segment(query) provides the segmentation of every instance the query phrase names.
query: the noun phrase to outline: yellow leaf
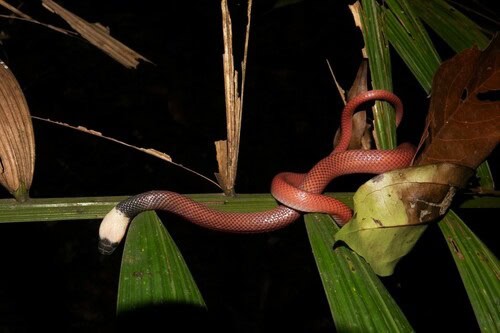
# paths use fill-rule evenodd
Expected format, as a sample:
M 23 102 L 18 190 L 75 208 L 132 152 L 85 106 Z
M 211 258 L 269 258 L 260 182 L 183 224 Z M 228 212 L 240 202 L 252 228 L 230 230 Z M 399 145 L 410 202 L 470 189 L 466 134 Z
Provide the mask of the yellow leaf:
M 426 227 L 425 223 L 432 221 L 446 213 L 458 188 L 463 187 L 474 171 L 464 167 L 446 163 L 413 167 L 389 172 L 376 176 L 360 187 L 353 197 L 355 213 L 349 223 L 336 234 L 335 241 L 343 241 L 352 249 L 367 260 L 376 274 L 383 276 L 391 275 L 397 262 L 412 249 Z

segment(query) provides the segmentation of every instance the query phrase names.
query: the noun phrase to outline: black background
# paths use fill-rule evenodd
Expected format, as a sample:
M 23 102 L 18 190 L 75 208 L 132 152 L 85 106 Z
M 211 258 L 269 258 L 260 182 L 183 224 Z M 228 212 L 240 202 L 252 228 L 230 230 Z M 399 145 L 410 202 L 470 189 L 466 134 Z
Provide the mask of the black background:
M 110 28 L 113 36 L 155 63 L 143 64 L 136 70 L 126 69 L 81 39 L 65 36 L 38 25 L 4 18 L 0 22 L 5 37 L 0 46 L 0 57 L 11 69 L 22 86 L 33 115 L 87 127 L 137 146 L 156 149 L 170 154 L 175 161 L 211 177 L 217 167 L 213 142 L 225 138 L 225 119 L 222 71 L 222 41 L 220 5 L 218 1 L 64 1 L 58 2 L 90 22 L 99 22 Z M 326 64 L 329 60 L 341 85 L 348 89 L 360 62 L 361 35 L 354 27 L 346 3 L 337 1 L 307 1 L 273 10 L 273 1 L 255 1 L 249 53 L 237 188 L 237 193 L 266 193 L 273 175 L 281 171 L 305 171 L 330 152 L 342 104 Z M 214 324 L 224 332 L 269 332 L 277 329 L 295 332 L 331 332 L 334 328 L 302 221 L 283 230 L 263 235 L 229 235 L 202 229 L 162 212 L 162 218 L 183 254 L 206 301 Z M 103 331 L 115 328 L 114 313 L 121 249 L 111 257 L 99 256 L 96 249 L 98 220 L 51 223 L 4 224 L 0 226 L 0 249 L 3 263 L 0 281 L 0 330 L 14 332 L 45 328 L 66 331 Z M 152 189 L 165 189 L 186 193 L 218 192 L 215 186 L 181 169 L 146 155 L 86 134 L 34 120 L 37 160 L 31 197 L 128 195 Z M 411 253 L 401 261 L 394 275 L 383 280 L 417 331 L 452 329 L 473 332 L 479 330 L 445 241 L 436 225 L 431 225 Z M 398 133 L 400 142 L 407 141 L 418 144 L 430 100 L 394 52 L 394 90 L 406 104 L 406 114 Z M 467 223 L 496 254 L 492 222 L 483 211 L 461 211 Z M 245 1 L 231 2 L 235 38 L 236 58 L 240 60 L 246 11 Z M 19 9 L 42 21 L 65 27 L 64 22 L 40 7 L 38 2 L 22 2 Z M 327 190 L 351 191 L 367 177 L 352 176 L 336 180 Z M 454 54 L 433 35 L 444 60 Z M 1 197 L 8 197 L 8 192 L 0 190 Z

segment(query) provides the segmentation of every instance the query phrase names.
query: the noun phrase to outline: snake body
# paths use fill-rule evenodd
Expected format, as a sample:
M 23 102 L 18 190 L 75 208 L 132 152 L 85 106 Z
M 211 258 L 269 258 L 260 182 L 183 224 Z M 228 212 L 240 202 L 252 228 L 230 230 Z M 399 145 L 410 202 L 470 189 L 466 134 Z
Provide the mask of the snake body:
M 204 227 L 225 232 L 246 233 L 268 232 L 285 227 L 300 217 L 300 212 L 316 212 L 334 215 L 341 225 L 347 223 L 352 216 L 350 208 L 336 199 L 321 194 L 330 181 L 339 176 L 356 173 L 368 173 L 377 174 L 409 166 L 416 149 L 408 143 L 403 143 L 393 150 L 347 150 L 352 132 L 352 115 L 358 106 L 370 100 L 385 100 L 394 105 L 396 112 L 396 124 L 400 123 L 403 113 L 402 103 L 396 95 L 384 90 L 372 90 L 359 95 L 347 103 L 342 113 L 340 141 L 331 154 L 318 162 L 310 171 L 304 174 L 285 172 L 275 176 L 271 185 L 271 193 L 282 204 L 269 211 L 246 213 L 221 212 L 213 210 L 178 193 L 167 191 L 150 191 L 133 196 L 117 204 L 104 218 L 99 229 L 99 251 L 104 254 L 111 254 L 123 238 L 130 220 L 141 212 L 149 210 L 164 210 L 178 215 L 191 222 Z

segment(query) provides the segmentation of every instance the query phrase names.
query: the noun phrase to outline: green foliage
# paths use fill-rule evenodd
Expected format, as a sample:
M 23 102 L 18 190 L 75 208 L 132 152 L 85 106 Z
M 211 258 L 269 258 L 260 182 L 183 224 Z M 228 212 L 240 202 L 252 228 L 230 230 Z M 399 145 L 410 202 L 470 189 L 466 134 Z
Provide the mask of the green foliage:
M 205 304 L 200 292 L 180 252 L 155 212 L 146 212 L 136 217 L 132 222 L 127 234 L 125 248 L 123 253 L 118 292 L 117 313 L 122 314 L 132 311 L 136 311 L 148 306 L 183 305 L 205 308 Z
M 436 0 L 430 1 L 419 0 L 409 2 L 418 16 L 427 24 L 457 53 L 476 44 L 481 49 L 485 49 L 489 42 L 489 39 L 478 25 L 447 2 L 443 0 Z
M 500 274 L 500 268 L 498 259 L 492 253 L 463 222 L 453 211 L 450 211 L 443 220 L 438 223 L 452 255 L 465 287 L 476 316 L 479 326 L 482 332 L 500 332 L 500 314 L 498 301 L 500 298 L 500 285 L 498 281 Z M 489 221 L 478 221 L 484 223 Z
M 406 318 L 394 300 L 370 267 L 361 257 L 347 248 L 342 246 L 331 249 L 339 229 L 329 215 L 307 214 L 305 220 L 307 231 L 315 259 L 335 323 L 338 332 L 411 332 L 412 329 Z
M 384 30 L 391 44 L 396 50 L 425 91 L 429 94 L 431 90 L 433 76 L 437 69 L 441 61 L 439 56 L 422 23 L 415 15 L 411 6 L 404 0 L 389 0 L 387 3 L 389 7 L 383 9 L 383 14 Z
M 361 18 L 363 33 L 372 81 L 372 85 L 373 89 L 382 89 L 392 91 L 392 73 L 389 49 L 387 39 L 383 31 L 381 7 L 377 4 L 375 0 L 362 0 Z M 373 110 L 374 118 L 375 135 L 378 149 L 392 149 L 397 146 L 395 120 L 395 116 L 392 107 L 387 103 L 377 101 Z

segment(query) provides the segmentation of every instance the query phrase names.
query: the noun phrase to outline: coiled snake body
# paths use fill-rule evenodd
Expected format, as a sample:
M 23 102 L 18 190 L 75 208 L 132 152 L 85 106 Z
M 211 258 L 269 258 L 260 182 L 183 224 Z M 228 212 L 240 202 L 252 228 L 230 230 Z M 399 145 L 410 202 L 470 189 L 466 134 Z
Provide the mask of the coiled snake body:
M 403 143 L 393 150 L 347 150 L 352 132 L 352 114 L 359 105 L 372 100 L 384 100 L 393 104 L 396 110 L 396 124 L 400 123 L 403 113 L 402 103 L 398 97 L 386 90 L 373 90 L 362 93 L 347 103 L 343 111 L 341 121 L 341 139 L 331 154 L 318 162 L 308 173 L 302 174 L 285 172 L 274 176 L 271 187 L 271 193 L 282 204 L 269 211 L 250 213 L 236 213 L 215 211 L 180 194 L 168 191 L 150 191 L 133 196 L 121 202 L 106 215 L 99 228 L 99 251 L 104 254 L 111 254 L 123 238 L 130 220 L 138 214 L 147 210 L 165 210 L 181 216 L 187 220 L 204 227 L 221 231 L 240 233 L 253 233 L 266 232 L 282 228 L 299 218 L 301 212 L 316 212 L 334 215 L 340 224 L 348 223 L 352 215 L 350 208 L 333 198 L 321 195 L 328 183 L 333 179 L 341 175 L 357 173 L 368 173 L 377 174 L 409 166 L 416 149 L 408 143 Z

